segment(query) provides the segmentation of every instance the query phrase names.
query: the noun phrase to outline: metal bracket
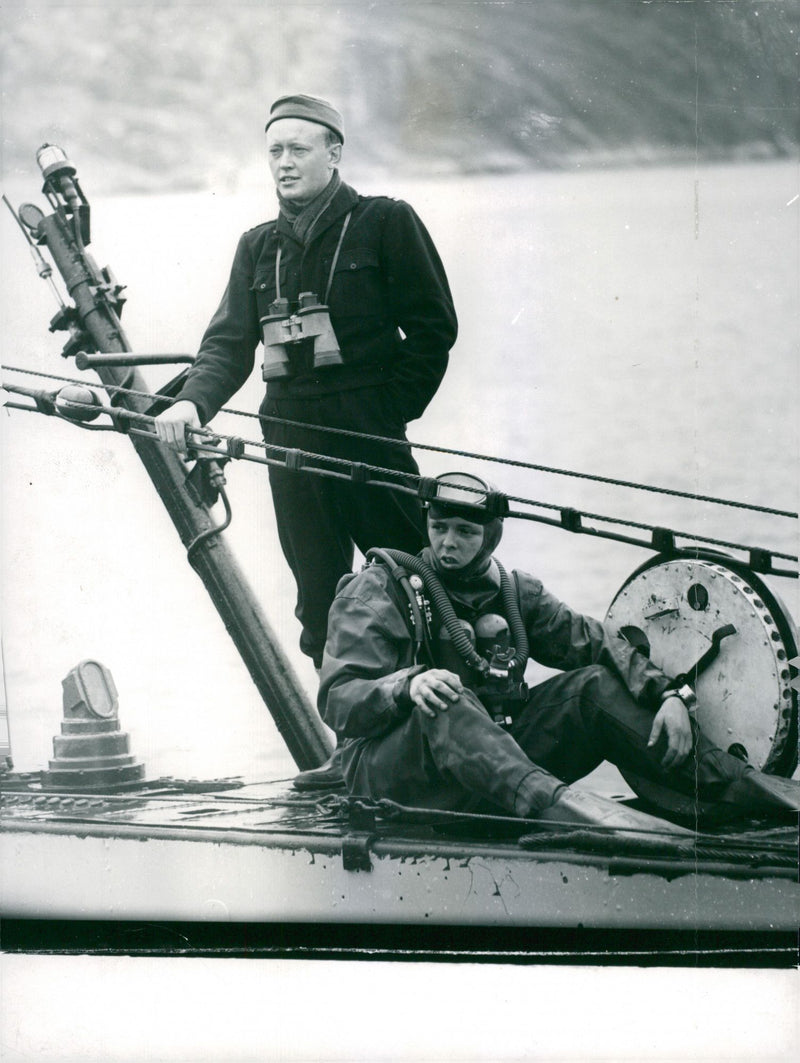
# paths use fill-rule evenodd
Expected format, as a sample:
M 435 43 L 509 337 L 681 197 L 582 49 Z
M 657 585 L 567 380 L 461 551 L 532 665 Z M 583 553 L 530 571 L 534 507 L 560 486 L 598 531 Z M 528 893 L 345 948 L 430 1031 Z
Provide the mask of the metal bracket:
M 376 818 L 375 809 L 358 798 L 347 803 L 348 831 L 342 838 L 342 848 L 343 870 L 348 871 L 372 871 L 370 848 L 376 834 Z
M 75 306 L 62 306 L 52 318 L 49 324 L 49 331 L 53 333 L 57 331 L 69 331 L 73 332 L 77 331 L 80 325 L 80 317 Z M 91 341 L 89 337 L 84 333 L 80 334 L 86 336 L 86 345 L 90 345 Z
M 108 266 L 99 269 L 100 282 L 91 288 L 96 300 L 109 303 L 119 316 L 127 297 L 121 295 L 127 286 L 119 283 Z
M 375 833 L 364 831 L 354 831 L 345 835 L 342 840 L 342 852 L 343 870 L 348 871 L 364 871 L 368 872 L 372 870 L 370 851 L 371 844 L 375 837 Z
M 186 486 L 199 502 L 209 507 L 215 505 L 220 495 L 220 490 L 226 483 L 223 470 L 229 459 L 225 457 L 209 456 L 195 453 L 191 456 L 196 458 L 196 463 L 185 479 Z
M 762 548 L 755 547 L 750 549 L 748 567 L 754 571 L 765 574 L 773 573 L 772 555 L 769 550 Z
M 652 537 L 651 541 L 652 547 L 656 552 L 668 555 L 674 555 L 676 551 L 675 534 L 672 530 L 661 527 L 654 527 L 652 530 Z
M 578 510 L 568 507 L 560 509 L 560 521 L 563 528 L 571 532 L 578 533 L 584 530 L 582 526 L 582 514 Z

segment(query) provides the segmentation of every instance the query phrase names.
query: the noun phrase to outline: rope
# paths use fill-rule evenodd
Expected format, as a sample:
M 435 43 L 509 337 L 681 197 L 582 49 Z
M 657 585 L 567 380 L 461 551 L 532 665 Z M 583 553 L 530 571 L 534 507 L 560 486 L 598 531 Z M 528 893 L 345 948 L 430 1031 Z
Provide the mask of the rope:
M 799 513 L 761 505 L 625 480 L 547 466 L 531 462 L 436 445 L 403 440 L 350 430 L 306 423 L 227 407 L 222 407 L 219 412 L 260 421 L 280 424 L 289 427 L 325 432 L 398 447 L 405 447 L 477 460 L 611 485 L 752 511 L 771 515 L 797 519 Z M 177 399 L 112 385 L 103 385 L 107 391 L 153 400 L 158 399 L 173 404 Z M 32 375 L 68 383 L 87 384 L 85 380 L 72 378 L 10 366 L 2 365 L 1 369 Z

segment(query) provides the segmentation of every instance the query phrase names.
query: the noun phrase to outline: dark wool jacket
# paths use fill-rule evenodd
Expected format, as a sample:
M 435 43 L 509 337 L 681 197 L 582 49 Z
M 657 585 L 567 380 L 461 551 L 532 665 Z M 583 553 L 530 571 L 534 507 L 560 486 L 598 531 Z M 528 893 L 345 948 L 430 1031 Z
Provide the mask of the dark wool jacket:
M 387 566 L 375 564 L 341 578 L 330 613 L 327 640 L 322 666 L 318 705 L 322 717 L 341 739 L 355 739 L 354 747 L 368 740 L 389 732 L 411 712 L 412 706 L 407 694 L 407 679 L 428 666 L 415 664 L 407 610 Z M 550 594 L 536 578 L 517 570 L 520 611 L 528 636 L 530 658 L 548 667 L 568 671 L 595 664 L 603 665 L 616 674 L 639 703 L 657 710 L 661 694 L 671 685 L 668 677 L 624 639 L 616 636 L 598 620 L 579 614 Z M 503 612 L 499 600 L 486 605 L 486 612 Z
M 309 361 L 295 366 L 293 378 L 268 381 L 269 398 L 315 396 L 377 384 L 383 386 L 404 423 L 420 417 L 441 382 L 457 332 L 457 321 L 446 276 L 433 241 L 409 204 L 384 197 L 363 197 L 342 183 L 305 248 L 295 237 L 290 224 L 283 216 L 249 230 L 239 239 L 226 292 L 204 335 L 197 358 L 178 397 L 194 402 L 205 424 L 245 382 L 253 367 L 255 349 L 262 338 L 260 322 L 276 297 L 276 251 L 281 247 L 280 294 L 293 302 L 301 292 L 314 292 L 323 302 L 344 219 L 352 211 L 333 276 L 328 303 L 344 365 L 314 370 Z

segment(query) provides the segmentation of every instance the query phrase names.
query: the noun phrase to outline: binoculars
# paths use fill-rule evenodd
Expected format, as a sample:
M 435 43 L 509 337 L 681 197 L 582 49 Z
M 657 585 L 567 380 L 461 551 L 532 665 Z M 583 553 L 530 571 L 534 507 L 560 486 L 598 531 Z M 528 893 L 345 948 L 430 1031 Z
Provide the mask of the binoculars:
M 317 369 L 327 366 L 342 364 L 340 349 L 329 315 L 328 307 L 320 303 L 315 292 L 300 293 L 297 312 L 290 315 L 288 299 L 278 298 L 269 307 L 269 313 L 260 319 L 265 354 L 262 370 L 262 379 L 267 380 L 291 376 L 296 369 L 302 345 L 307 341 L 313 341 L 313 365 L 302 367 Z M 296 356 L 293 368 L 291 354 L 294 350 Z

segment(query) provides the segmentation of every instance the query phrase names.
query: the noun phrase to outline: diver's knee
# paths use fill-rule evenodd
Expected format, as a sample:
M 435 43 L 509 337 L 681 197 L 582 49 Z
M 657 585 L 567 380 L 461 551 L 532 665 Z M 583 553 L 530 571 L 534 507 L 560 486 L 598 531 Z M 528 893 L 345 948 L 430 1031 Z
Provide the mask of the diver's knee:
M 607 666 L 599 664 L 593 664 L 577 670 L 572 674 L 576 682 L 584 691 L 595 694 L 610 693 L 615 693 L 620 689 L 625 689 L 621 681 Z
M 472 733 L 478 733 L 487 726 L 495 726 L 488 711 L 476 695 L 470 690 L 464 689 L 455 701 L 448 703 L 446 707 L 438 708 L 432 713 L 414 702 L 412 709 L 412 714 L 417 724 L 429 737 L 436 735 L 440 737 L 458 735 L 458 741 L 463 741 L 465 737 Z
M 579 670 L 575 675 L 576 684 L 579 688 L 581 710 L 614 710 L 631 697 L 621 678 L 604 665 L 595 664 Z

